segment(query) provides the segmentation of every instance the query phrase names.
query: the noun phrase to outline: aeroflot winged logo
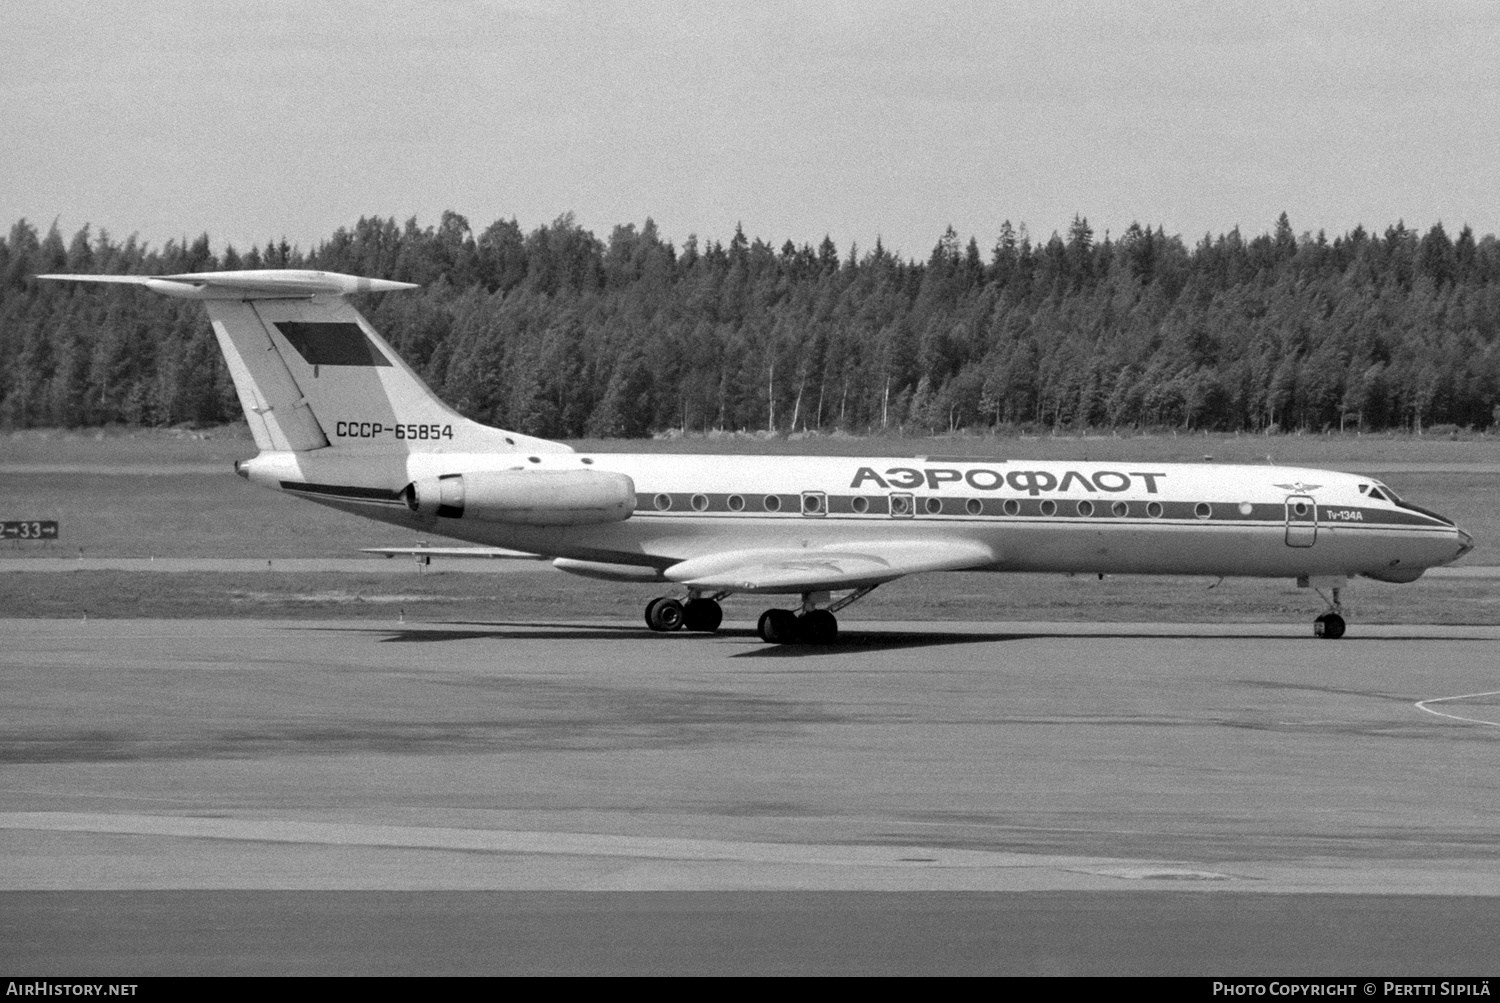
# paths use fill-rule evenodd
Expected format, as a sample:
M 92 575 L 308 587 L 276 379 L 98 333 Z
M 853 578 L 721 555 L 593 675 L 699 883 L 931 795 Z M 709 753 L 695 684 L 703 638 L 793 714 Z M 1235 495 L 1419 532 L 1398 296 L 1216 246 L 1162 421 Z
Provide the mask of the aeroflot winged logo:
M 1323 485 L 1317 484 L 1306 484 L 1300 480 L 1289 484 L 1273 484 L 1273 486 L 1293 493 L 1300 494 L 1311 492 L 1319 489 Z
M 925 486 L 932 490 L 940 490 L 944 484 L 964 483 L 978 491 L 994 491 L 1006 486 L 1036 496 L 1045 492 L 1067 492 L 1075 488 L 1088 492 L 1125 492 L 1133 486 L 1133 478 L 1139 478 L 1150 495 L 1158 493 L 1158 481 L 1166 477 L 1164 472 L 1141 472 L 1096 471 L 1092 475 L 1073 470 L 1065 470 L 1060 474 L 1043 470 L 1017 470 L 1002 472 L 987 468 L 977 467 L 962 471 L 953 468 L 927 467 L 921 468 L 895 467 L 886 469 L 883 476 L 870 467 L 860 467 L 856 473 L 850 486 L 857 489 L 868 483 L 881 488 L 913 489 Z

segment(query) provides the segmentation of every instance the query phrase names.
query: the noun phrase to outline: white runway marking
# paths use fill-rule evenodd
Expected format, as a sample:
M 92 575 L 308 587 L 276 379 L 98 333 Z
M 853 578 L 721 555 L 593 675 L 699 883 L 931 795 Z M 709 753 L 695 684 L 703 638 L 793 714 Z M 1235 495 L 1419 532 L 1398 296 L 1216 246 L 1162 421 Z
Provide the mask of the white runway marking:
M 1467 723 L 1473 723 L 1500 728 L 1500 722 L 1486 720 L 1445 713 L 1431 708 L 1428 704 L 1457 701 L 1482 697 L 1500 695 L 1500 690 L 1426 699 L 1415 703 L 1418 709 L 1433 715 Z

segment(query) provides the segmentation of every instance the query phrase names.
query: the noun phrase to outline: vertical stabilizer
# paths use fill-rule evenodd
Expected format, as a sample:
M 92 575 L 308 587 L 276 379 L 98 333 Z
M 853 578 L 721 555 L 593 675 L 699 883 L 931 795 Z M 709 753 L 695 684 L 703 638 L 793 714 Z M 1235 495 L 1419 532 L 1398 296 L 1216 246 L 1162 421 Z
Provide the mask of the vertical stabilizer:
M 44 275 L 38 278 L 137 284 L 172 297 L 203 299 L 256 443 L 262 451 L 305 451 L 341 445 L 385 448 L 393 452 L 569 452 L 565 445 L 485 426 L 466 418 L 444 404 L 344 298 L 345 294 L 416 288 L 407 284 L 309 270 L 269 270 L 201 273 L 160 277 L 136 276 Z

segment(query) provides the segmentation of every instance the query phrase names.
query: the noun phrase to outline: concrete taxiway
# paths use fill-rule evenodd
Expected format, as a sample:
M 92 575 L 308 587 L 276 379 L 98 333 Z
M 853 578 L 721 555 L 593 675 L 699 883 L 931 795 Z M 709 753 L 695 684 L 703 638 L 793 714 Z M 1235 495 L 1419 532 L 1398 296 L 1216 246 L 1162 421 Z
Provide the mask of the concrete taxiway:
M 0 960 L 15 965 L 85 964 L 122 913 L 143 916 L 174 901 L 178 916 L 222 917 L 233 896 L 258 897 L 240 915 L 303 915 L 309 933 L 355 902 L 401 917 L 400 895 L 461 918 L 485 900 L 558 918 L 632 899 L 667 926 L 705 907 L 660 895 L 757 896 L 765 915 L 861 917 L 825 896 L 857 895 L 896 930 L 920 907 L 958 918 L 978 911 L 1064 926 L 1169 912 L 1156 947 L 1117 937 L 1119 966 L 1105 970 L 1186 971 L 1171 948 L 1173 931 L 1216 914 L 1312 931 L 1355 900 L 1370 907 L 1357 915 L 1395 919 L 1348 942 L 1425 945 L 1429 953 L 1384 955 L 1395 963 L 1489 964 L 1488 943 L 1463 934 L 1500 917 L 1500 628 L 1355 625 L 1337 644 L 1307 638 L 1305 625 L 849 623 L 838 647 L 767 647 L 741 622 L 716 636 L 655 635 L 632 623 L 560 619 L 550 623 L 0 620 L 0 922 L 9 930 L 53 929 L 43 938 L 7 936 Z M 1298 953 L 1237 958 L 1236 971 L 1260 963 L 1315 966 L 1330 942 L 1290 938 Z M 982 970 L 1095 970 L 1064 950 L 1046 964 Z M 1416 908 L 1426 939 L 1401 935 Z M 174 965 L 157 951 L 158 970 L 231 970 Z

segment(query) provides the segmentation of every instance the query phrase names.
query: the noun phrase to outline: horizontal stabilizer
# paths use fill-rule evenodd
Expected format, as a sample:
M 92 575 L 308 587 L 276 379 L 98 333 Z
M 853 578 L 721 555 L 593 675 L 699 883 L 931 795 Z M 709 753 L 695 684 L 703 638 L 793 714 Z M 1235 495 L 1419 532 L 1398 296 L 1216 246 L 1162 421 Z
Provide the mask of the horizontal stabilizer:
M 166 276 L 55 274 L 36 275 L 38 279 L 61 281 L 96 282 L 139 285 L 168 296 L 190 299 L 290 299 L 405 290 L 417 288 L 415 284 L 353 276 L 340 273 L 300 269 L 273 269 L 178 274 Z
M 988 546 L 974 541 L 949 540 L 941 541 L 872 541 L 825 548 L 791 548 L 735 551 L 693 558 L 667 568 L 665 578 L 696 588 L 742 592 L 800 592 L 852 588 L 881 584 L 912 573 L 983 568 L 995 564 L 996 556 Z

